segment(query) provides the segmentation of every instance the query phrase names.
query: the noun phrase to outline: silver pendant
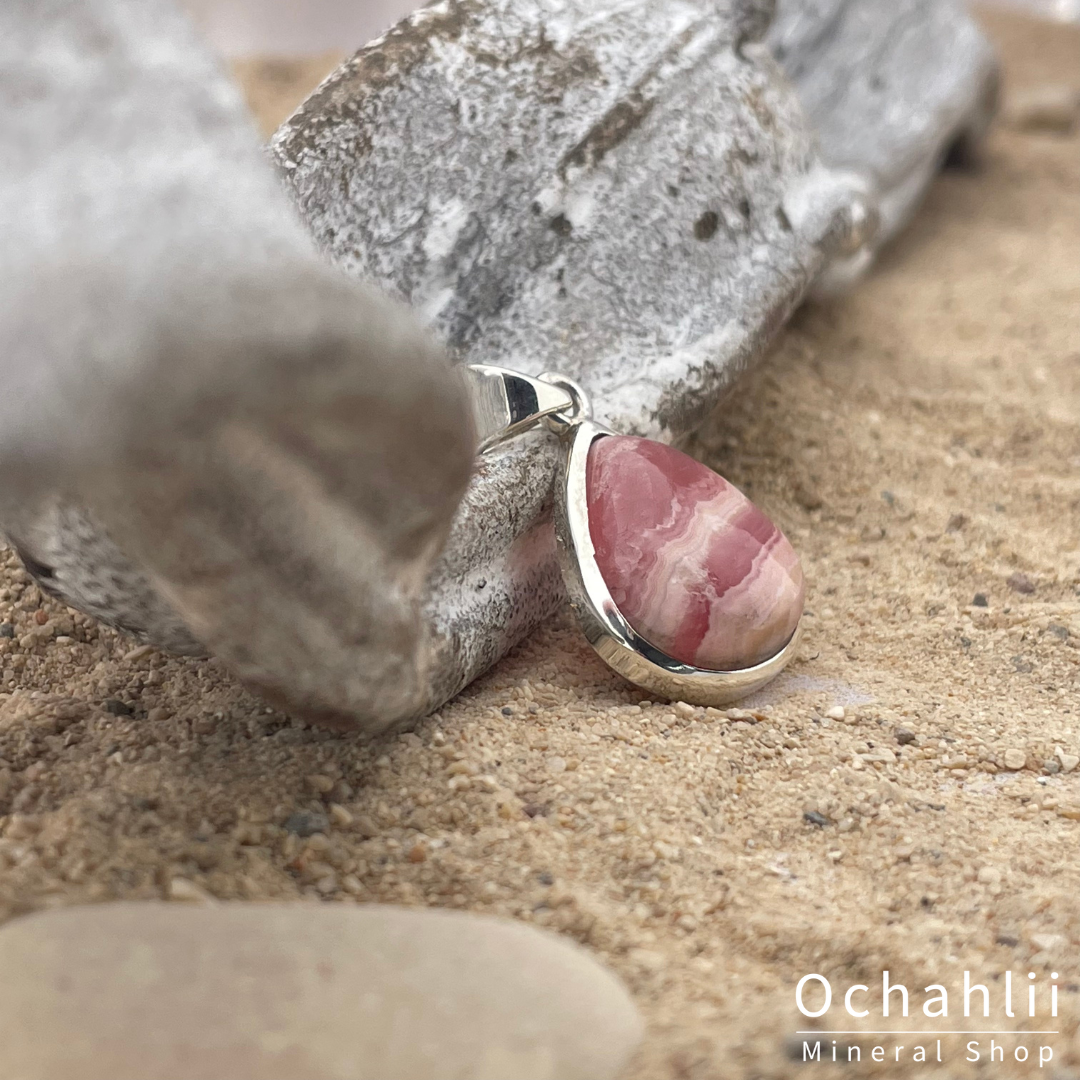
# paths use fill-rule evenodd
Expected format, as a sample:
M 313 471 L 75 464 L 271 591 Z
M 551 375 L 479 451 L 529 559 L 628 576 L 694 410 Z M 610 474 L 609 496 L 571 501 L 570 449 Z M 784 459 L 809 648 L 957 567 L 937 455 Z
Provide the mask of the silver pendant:
M 712 471 L 664 444 L 623 436 L 593 421 L 587 395 L 573 380 L 553 373 L 532 376 L 489 365 L 467 365 L 481 453 L 542 422 L 559 437 L 563 448 L 555 491 L 555 530 L 561 571 L 571 605 L 583 633 L 601 658 L 627 680 L 664 698 L 711 706 L 726 705 L 764 686 L 782 670 L 796 652 L 802 628 L 802 577 L 795 554 L 779 530 L 743 495 Z M 590 501 L 590 456 L 599 440 L 617 438 L 592 462 L 596 488 Z M 699 666 L 702 656 L 741 656 L 749 662 L 723 663 L 721 667 Z M 776 611 L 755 603 L 754 591 L 776 599 Z M 633 530 L 644 511 L 656 511 L 637 535 Z M 612 491 L 610 478 L 622 475 L 633 483 Z M 611 538 L 620 536 L 628 551 L 612 550 Z M 659 486 L 660 498 L 649 506 L 650 485 Z M 620 524 L 619 508 L 629 508 Z

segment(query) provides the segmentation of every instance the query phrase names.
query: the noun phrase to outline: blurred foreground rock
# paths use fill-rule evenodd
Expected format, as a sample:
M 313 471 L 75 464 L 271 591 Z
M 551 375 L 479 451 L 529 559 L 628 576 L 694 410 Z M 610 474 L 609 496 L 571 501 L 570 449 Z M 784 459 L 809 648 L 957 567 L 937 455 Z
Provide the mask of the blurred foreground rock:
M 241 904 L 200 907 L 146 902 L 65 909 L 17 920 L 0 931 L 0 1075 L 28 1080 L 398 1080 L 609 1080 L 617 1075 L 640 1039 L 643 1025 L 620 981 L 575 945 L 518 923 L 445 911 L 412 911 L 379 906 Z
M 437 347 L 401 307 L 324 263 L 270 170 L 241 98 L 167 0 L 14 0 L 0 7 L 0 520 L 43 587 L 90 613 L 173 650 L 213 652 L 275 703 L 326 723 L 376 723 L 416 712 L 426 699 L 426 632 L 418 617 L 418 594 L 471 470 L 473 442 L 465 390 Z

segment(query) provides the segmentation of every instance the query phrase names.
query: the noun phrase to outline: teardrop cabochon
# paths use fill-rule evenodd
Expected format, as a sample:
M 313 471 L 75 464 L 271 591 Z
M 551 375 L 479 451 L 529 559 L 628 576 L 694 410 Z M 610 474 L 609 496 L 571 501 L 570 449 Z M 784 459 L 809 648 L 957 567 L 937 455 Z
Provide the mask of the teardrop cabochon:
M 561 569 L 571 604 L 586 637 L 603 660 L 631 682 L 671 699 L 704 705 L 722 705 L 735 701 L 771 681 L 795 654 L 800 634 L 804 584 L 797 557 L 783 534 L 733 486 L 689 456 L 658 442 L 620 435 L 586 419 L 567 435 L 556 492 L 555 523 Z

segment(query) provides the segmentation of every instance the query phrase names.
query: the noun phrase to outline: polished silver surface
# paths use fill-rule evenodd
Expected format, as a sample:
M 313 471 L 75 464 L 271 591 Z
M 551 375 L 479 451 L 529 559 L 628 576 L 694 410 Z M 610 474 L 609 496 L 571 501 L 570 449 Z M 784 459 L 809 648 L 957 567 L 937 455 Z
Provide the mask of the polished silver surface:
M 492 365 L 474 364 L 463 367 L 472 395 L 474 421 L 481 452 L 535 425 L 544 417 L 555 414 L 574 414 L 576 401 L 570 391 L 550 381 Z
M 533 378 L 487 364 L 466 367 L 471 381 L 486 396 L 477 403 L 478 426 L 483 419 L 482 448 L 493 445 L 542 421 L 559 436 L 564 448 L 555 491 L 554 521 L 560 567 L 572 608 L 587 640 L 609 666 L 633 683 L 666 698 L 701 705 L 727 705 L 766 685 L 785 667 L 797 650 L 802 628 L 801 620 L 787 644 L 774 656 L 750 668 L 730 671 L 705 670 L 676 660 L 651 644 L 631 627 L 614 602 L 596 560 L 589 524 L 587 493 L 587 466 L 589 451 L 595 440 L 618 433 L 591 420 L 591 406 L 583 390 L 570 378 L 547 372 Z M 499 415 L 507 415 L 511 425 L 499 430 L 493 427 Z M 563 405 L 552 405 L 557 399 L 548 391 L 555 391 L 563 398 Z M 530 400 L 536 403 L 528 413 Z

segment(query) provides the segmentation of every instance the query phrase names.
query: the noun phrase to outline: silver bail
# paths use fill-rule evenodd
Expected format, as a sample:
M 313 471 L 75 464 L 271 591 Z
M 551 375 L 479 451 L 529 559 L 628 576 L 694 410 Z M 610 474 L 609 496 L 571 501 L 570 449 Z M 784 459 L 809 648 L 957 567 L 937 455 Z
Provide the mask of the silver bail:
M 588 411 L 583 392 L 571 380 L 548 373 L 536 377 L 492 365 L 472 364 L 463 366 L 471 392 L 474 420 L 479 442 L 478 452 L 482 453 L 495 445 L 536 425 L 547 417 L 557 422 L 556 431 L 581 419 Z

